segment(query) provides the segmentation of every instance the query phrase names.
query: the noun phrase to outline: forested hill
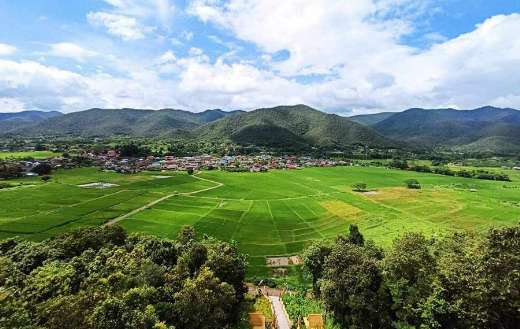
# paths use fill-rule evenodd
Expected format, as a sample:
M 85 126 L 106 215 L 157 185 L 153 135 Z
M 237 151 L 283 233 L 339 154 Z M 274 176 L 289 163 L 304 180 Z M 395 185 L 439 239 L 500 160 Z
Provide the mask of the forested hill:
M 24 112 L 10 113 L 0 113 L 0 132 L 5 132 L 22 127 L 36 124 L 50 118 L 58 117 L 64 115 L 60 112 L 54 111 L 47 112 L 41 111 L 22 111 Z
M 292 149 L 308 149 L 314 147 L 341 148 L 359 145 L 381 148 L 431 149 L 438 148 L 462 152 L 510 155 L 520 153 L 520 111 L 507 108 L 485 107 L 473 110 L 437 109 L 425 109 L 415 108 L 395 113 L 383 113 L 356 116 L 349 118 L 322 112 L 305 105 L 295 105 L 259 109 L 249 112 L 238 111 L 208 110 L 198 113 L 172 109 L 152 110 L 130 109 L 94 109 L 66 114 L 55 112 L 40 112 L 0 113 L 0 136 L 63 136 L 108 137 L 120 136 L 133 137 L 182 137 L 197 140 L 230 141 L 237 144 Z
M 362 125 L 344 117 L 324 113 L 305 105 L 297 105 L 293 106 L 281 106 L 273 108 L 265 108 L 228 117 L 203 126 L 193 133 L 203 139 L 219 139 L 228 140 L 240 144 L 248 144 L 281 147 L 304 145 L 311 146 L 338 147 L 358 144 L 382 147 L 396 146 L 395 143 L 375 132 L 372 128 Z
M 379 114 L 373 115 L 373 121 L 369 115 L 361 118 L 379 133 L 390 138 L 407 142 L 408 144 L 426 147 L 442 147 L 465 152 L 484 152 L 496 154 L 513 154 L 520 151 L 520 111 L 508 108 L 483 107 L 473 110 L 438 109 L 424 109 L 416 108 L 393 114 L 381 121 Z
M 166 136 L 174 134 L 180 131 L 193 129 L 204 124 L 233 114 L 235 112 L 227 112 L 220 110 L 209 110 L 199 113 L 195 113 L 187 111 L 170 109 L 157 110 L 125 109 L 100 109 L 96 108 L 55 117 L 29 125 L 22 125 L 3 132 L 15 135 L 33 136 L 42 135 L 67 135 L 92 137 L 97 136 L 103 137 L 120 136 Z

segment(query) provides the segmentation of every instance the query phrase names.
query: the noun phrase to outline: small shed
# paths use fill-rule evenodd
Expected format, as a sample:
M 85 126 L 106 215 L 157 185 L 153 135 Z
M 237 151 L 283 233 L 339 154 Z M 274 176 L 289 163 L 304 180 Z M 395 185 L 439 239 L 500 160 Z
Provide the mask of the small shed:
M 304 318 L 304 322 L 307 329 L 324 329 L 324 322 L 323 318 L 321 314 L 309 314 L 308 316 Z
M 265 316 L 261 313 L 249 313 L 249 322 L 252 329 L 265 329 L 265 323 L 266 325 Z

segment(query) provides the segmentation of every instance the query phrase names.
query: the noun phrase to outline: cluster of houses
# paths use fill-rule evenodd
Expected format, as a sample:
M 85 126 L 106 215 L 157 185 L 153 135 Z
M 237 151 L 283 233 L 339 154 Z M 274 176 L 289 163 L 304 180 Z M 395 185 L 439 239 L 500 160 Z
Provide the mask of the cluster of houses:
M 162 170 L 185 171 L 210 170 L 217 169 L 229 171 L 252 172 L 263 172 L 274 169 L 301 169 L 305 167 L 327 167 L 343 165 L 350 165 L 351 163 L 347 161 L 337 161 L 326 159 L 314 159 L 310 157 L 302 156 L 280 156 L 264 155 L 248 156 L 244 155 L 236 156 L 228 156 L 218 157 L 210 155 L 202 155 L 187 157 L 179 157 L 171 156 L 157 157 L 151 156 L 139 158 L 129 158 L 120 156 L 117 151 L 110 151 L 103 154 L 96 154 L 90 153 L 87 155 L 93 163 L 105 169 L 122 173 L 134 173 L 146 170 Z
M 38 176 L 38 174 L 33 171 L 33 169 L 43 163 L 49 164 L 51 168 L 56 169 L 69 169 L 77 166 L 72 160 L 67 158 L 58 157 L 56 158 L 52 158 L 41 160 L 22 160 L 16 161 L 16 163 L 20 169 L 20 170 L 24 176 Z

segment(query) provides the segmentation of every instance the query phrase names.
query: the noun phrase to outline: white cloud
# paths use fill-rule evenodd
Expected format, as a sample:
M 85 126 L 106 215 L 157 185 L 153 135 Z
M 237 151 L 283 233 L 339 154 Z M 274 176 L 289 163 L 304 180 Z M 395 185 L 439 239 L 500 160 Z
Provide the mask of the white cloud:
M 281 1 L 268 0 L 258 1 L 233 0 L 229 3 L 213 1 L 194 1 L 189 11 L 201 20 L 225 30 L 222 35 L 212 29 L 208 38 L 227 47 L 229 52 L 217 55 L 206 48 L 198 48 L 180 49 L 164 51 L 137 59 L 131 56 L 109 57 L 111 70 L 80 74 L 35 62 L 0 60 L 0 98 L 18 101 L 26 109 L 38 108 L 70 111 L 96 107 L 183 108 L 196 111 L 207 108 L 248 109 L 284 104 L 305 103 L 328 111 L 362 113 L 382 111 L 396 111 L 411 107 L 435 107 L 452 106 L 465 109 L 488 104 L 520 108 L 520 44 L 520 15 L 495 16 L 483 22 L 472 31 L 450 40 L 431 35 L 433 45 L 423 49 L 403 45 L 401 38 L 414 29 L 417 0 Z M 146 37 L 150 15 L 157 16 L 155 2 L 146 7 L 144 1 L 106 0 L 114 7 L 112 12 L 89 13 L 95 23 L 107 27 L 112 34 L 131 40 Z M 81 67 L 88 68 L 89 50 L 70 46 L 60 53 L 68 53 L 68 57 L 82 59 Z M 240 40 L 257 45 L 258 59 L 239 47 L 244 45 Z M 276 52 L 288 50 L 289 58 L 280 60 Z M 131 23 L 120 24 L 119 17 L 129 18 Z M 119 19 L 101 19 L 98 14 L 105 18 L 115 16 Z M 179 34 L 179 40 L 190 39 Z
M 6 44 L 0 43 L 0 56 L 12 55 L 13 54 L 17 51 L 17 48 L 13 46 Z
M 0 111 L 6 113 L 10 113 L 25 111 L 24 104 L 17 99 L 15 98 L 4 98 L 0 97 Z
M 205 22 L 215 24 L 233 33 L 235 37 L 255 44 L 265 53 L 262 57 L 278 77 L 293 81 L 295 76 L 320 74 L 324 77 L 308 84 L 299 84 L 301 96 L 305 101 L 311 95 L 310 103 L 336 110 L 351 109 L 357 112 L 388 110 L 395 111 L 414 106 L 436 107 L 446 104 L 454 104 L 462 108 L 475 107 L 494 102 L 503 94 L 510 100 L 520 93 L 517 89 L 520 73 L 520 39 L 516 37 L 520 31 L 520 15 L 498 16 L 489 19 L 471 32 L 451 40 L 436 39 L 436 44 L 430 49 L 419 49 L 401 44 L 401 38 L 413 30 L 416 11 L 427 12 L 424 2 L 409 0 L 361 0 L 343 1 L 325 0 L 309 2 L 302 0 L 280 2 L 275 0 L 256 1 L 232 0 L 228 2 L 212 1 L 194 1 L 188 11 Z M 287 60 L 267 62 L 267 56 L 286 49 L 290 55 Z M 305 92 L 311 87 L 314 92 Z
M 144 27 L 140 26 L 136 18 L 122 15 L 109 13 L 105 12 L 92 12 L 87 14 L 87 18 L 90 24 L 97 26 L 102 26 L 106 27 L 109 33 L 116 36 L 120 37 L 124 40 L 136 40 L 144 38 L 146 32 Z
M 50 45 L 50 50 L 48 54 L 53 56 L 60 57 L 70 58 L 80 62 L 82 62 L 89 58 L 97 55 L 97 53 L 93 51 L 85 49 L 78 45 L 73 43 L 64 42 L 62 43 L 57 43 Z

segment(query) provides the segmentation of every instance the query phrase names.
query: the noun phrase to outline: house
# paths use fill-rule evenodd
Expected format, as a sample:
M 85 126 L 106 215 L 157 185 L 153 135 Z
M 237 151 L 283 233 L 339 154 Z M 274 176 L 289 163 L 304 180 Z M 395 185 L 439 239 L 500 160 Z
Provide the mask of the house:
M 264 329 L 266 328 L 265 324 L 266 324 L 265 316 L 261 313 L 249 313 L 249 322 L 250 326 L 254 329 Z
M 323 318 L 321 314 L 310 314 L 306 317 L 304 317 L 304 322 L 307 329 L 324 329 L 324 322 Z

